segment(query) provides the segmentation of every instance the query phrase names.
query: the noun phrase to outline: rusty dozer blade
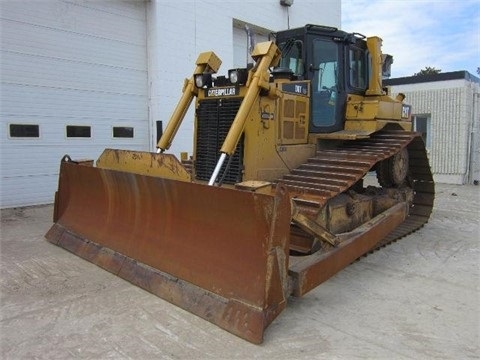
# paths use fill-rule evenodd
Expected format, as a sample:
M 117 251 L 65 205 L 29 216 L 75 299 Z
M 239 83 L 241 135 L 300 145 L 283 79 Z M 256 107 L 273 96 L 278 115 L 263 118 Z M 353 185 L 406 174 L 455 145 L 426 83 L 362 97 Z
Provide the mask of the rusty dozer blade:
M 253 343 L 262 343 L 264 330 L 285 307 L 288 294 L 288 260 L 290 213 L 290 201 L 284 187 L 279 187 L 274 196 L 234 190 L 91 166 L 70 161 L 66 156 L 61 164 L 58 190 L 56 197 L 54 224 L 46 236 L 48 240 L 144 289 Z

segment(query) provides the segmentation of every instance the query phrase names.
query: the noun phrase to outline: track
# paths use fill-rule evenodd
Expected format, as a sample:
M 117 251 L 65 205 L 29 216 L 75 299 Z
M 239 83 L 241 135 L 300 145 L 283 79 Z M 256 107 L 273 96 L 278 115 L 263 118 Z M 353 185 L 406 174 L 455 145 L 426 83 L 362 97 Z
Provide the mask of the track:
M 286 185 L 291 193 L 298 207 L 306 214 L 314 214 L 331 199 L 337 195 L 348 190 L 364 177 L 378 162 L 388 158 L 407 146 L 409 156 L 409 172 L 408 177 L 409 185 L 414 189 L 414 196 L 407 219 L 378 244 L 376 248 L 383 246 L 415 231 L 427 223 L 433 208 L 434 198 L 434 183 L 423 141 L 419 133 L 400 131 L 382 131 L 365 140 L 348 141 L 336 149 L 318 151 L 315 157 L 311 158 L 305 163 L 277 181 Z

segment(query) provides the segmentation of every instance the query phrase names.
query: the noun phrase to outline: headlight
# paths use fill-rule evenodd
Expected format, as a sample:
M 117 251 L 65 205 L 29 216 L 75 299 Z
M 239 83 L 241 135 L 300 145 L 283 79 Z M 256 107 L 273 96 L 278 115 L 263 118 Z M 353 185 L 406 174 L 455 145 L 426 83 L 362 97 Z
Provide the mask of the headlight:
M 212 74 L 205 73 L 207 74 L 196 74 L 194 77 L 195 84 L 197 88 L 210 87 L 212 86 Z
M 228 71 L 228 75 L 230 83 L 236 85 L 244 85 L 246 82 L 248 77 L 248 73 L 247 69 L 232 69 Z
M 203 74 L 199 74 L 195 75 L 195 83 L 196 87 L 201 88 L 204 86 L 204 81 Z
M 232 84 L 236 84 L 238 81 L 238 72 L 237 70 L 233 70 L 229 72 L 229 79 Z
M 247 69 L 230 69 L 232 70 L 228 70 L 228 80 L 229 78 L 231 84 L 238 85 L 244 85 L 247 81 L 248 76 L 248 72 Z

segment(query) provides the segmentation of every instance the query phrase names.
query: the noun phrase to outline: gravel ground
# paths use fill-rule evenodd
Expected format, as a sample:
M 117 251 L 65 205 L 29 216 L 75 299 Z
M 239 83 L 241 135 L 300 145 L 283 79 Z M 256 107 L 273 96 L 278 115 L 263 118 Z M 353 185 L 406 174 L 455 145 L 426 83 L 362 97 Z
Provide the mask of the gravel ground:
M 1 210 L 1 255 L 0 358 L 5 359 L 248 359 L 256 358 L 285 359 L 480 359 L 480 248 L 480 187 L 438 184 L 434 213 L 429 224 L 415 233 L 353 264 L 302 298 L 291 298 L 287 308 L 267 329 L 264 343 L 259 346 L 251 344 L 138 288 L 46 241 L 43 237 L 51 225 L 52 206 L 44 206 Z

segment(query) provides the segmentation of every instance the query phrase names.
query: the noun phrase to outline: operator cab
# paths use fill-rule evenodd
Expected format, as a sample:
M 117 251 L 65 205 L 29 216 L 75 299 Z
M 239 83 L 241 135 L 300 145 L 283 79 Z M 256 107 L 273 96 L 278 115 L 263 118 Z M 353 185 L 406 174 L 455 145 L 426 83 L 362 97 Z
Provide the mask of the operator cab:
M 344 129 L 344 118 L 346 102 L 348 94 L 355 94 L 364 95 L 368 85 L 368 68 L 369 60 L 365 36 L 356 33 L 350 34 L 333 27 L 306 25 L 305 27 L 283 31 L 276 33 L 276 42 L 282 53 L 282 57 L 278 69 L 289 69 L 293 79 L 304 80 L 311 80 L 311 111 L 312 117 L 309 127 L 309 133 L 329 133 Z

